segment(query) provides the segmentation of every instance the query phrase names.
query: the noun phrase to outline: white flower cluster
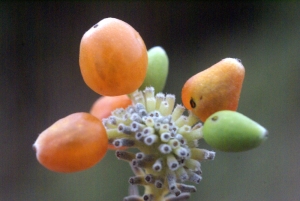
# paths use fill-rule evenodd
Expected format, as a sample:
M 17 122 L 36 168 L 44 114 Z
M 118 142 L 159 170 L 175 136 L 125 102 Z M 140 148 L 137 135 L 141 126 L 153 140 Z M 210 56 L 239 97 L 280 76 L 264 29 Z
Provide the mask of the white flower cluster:
M 130 201 L 145 200 L 162 200 L 166 201 L 185 200 L 189 198 L 191 192 L 195 192 L 196 188 L 191 185 L 186 185 L 181 182 L 191 181 L 197 184 L 201 181 L 201 167 L 200 162 L 207 159 L 212 160 L 215 156 L 215 152 L 197 148 L 198 140 L 202 139 L 202 126 L 197 117 L 190 112 L 187 116 L 184 115 L 185 109 L 182 105 L 177 105 L 174 109 L 175 103 L 175 96 L 170 94 L 164 95 L 162 92 L 155 95 L 153 87 L 147 87 L 143 92 L 139 91 L 134 92 L 131 96 L 133 104 L 125 109 L 118 109 L 112 112 L 111 116 L 103 121 L 107 131 L 109 142 L 117 148 L 116 157 L 129 162 L 135 175 L 129 179 L 129 183 L 134 186 L 141 185 L 145 187 L 145 195 L 139 196 L 135 189 L 124 200 Z M 137 148 L 140 151 L 136 153 L 124 151 L 125 147 Z

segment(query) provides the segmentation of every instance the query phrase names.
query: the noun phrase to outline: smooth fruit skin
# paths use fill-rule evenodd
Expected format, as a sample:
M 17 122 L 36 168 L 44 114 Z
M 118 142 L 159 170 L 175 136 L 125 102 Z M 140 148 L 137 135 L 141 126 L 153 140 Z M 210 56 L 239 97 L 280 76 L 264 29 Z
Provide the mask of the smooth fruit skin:
M 243 81 L 244 80 L 245 70 L 241 62 L 237 59 L 230 58 L 226 58 L 217 63 L 209 68 L 193 76 L 184 84 L 182 91 L 182 101 L 185 107 L 193 112 L 200 120 L 204 122 L 210 115 L 218 111 L 223 110 L 230 110 L 234 111 L 237 110 L 239 100 Z
M 113 97 L 107 96 L 103 96 L 97 99 L 92 106 L 90 112 L 93 116 L 97 117 L 98 119 L 102 121 L 103 118 L 107 118 L 112 114 L 110 113 L 116 109 L 121 108 L 126 109 L 129 105 L 133 104 L 132 103 L 131 99 L 126 95 L 123 95 L 119 96 L 111 96 Z M 124 148 L 117 148 L 113 145 L 112 144 L 108 144 L 108 149 L 115 150 L 126 149 Z
M 107 151 L 108 140 L 105 129 L 100 120 L 88 113 L 74 113 L 64 118 L 60 119 L 40 134 L 33 145 L 33 147 L 36 152 L 36 157 L 41 164 L 48 169 L 56 172 L 67 173 L 75 172 L 87 169 L 93 166 L 103 158 Z
M 169 67 L 169 60 L 165 50 L 161 47 L 159 45 L 148 50 L 148 64 L 146 77 L 143 83 L 139 89 L 139 90 L 143 90 L 147 87 L 151 87 L 150 86 L 154 87 L 156 93 L 163 91 L 163 90 L 165 86 L 168 75 Z
M 93 90 L 99 94 L 107 96 L 114 96 L 132 93 L 134 91 L 140 87 L 144 80 L 146 75 L 148 60 L 146 47 L 143 40 L 137 31 L 127 23 L 118 19 L 112 18 L 105 18 L 88 30 L 81 39 L 79 61 L 81 73 L 86 84 Z
M 258 147 L 261 143 L 267 139 L 268 133 L 266 129 L 254 121 L 242 114 L 237 112 L 225 110 L 217 112 L 210 116 L 205 122 L 203 126 L 203 136 L 205 141 L 212 147 L 225 152 L 237 152 L 246 151 Z

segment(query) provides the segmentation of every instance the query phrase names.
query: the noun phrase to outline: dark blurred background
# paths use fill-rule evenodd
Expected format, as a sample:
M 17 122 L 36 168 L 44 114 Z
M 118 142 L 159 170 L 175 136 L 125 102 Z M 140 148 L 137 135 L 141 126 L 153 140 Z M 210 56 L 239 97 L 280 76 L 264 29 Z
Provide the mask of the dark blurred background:
M 0 201 L 38 200 L 49 201 L 57 200 L 66 201 L 97 201 L 101 200 L 118 201 L 127 195 L 128 179 L 132 174 L 128 165 L 124 162 L 116 159 L 113 152 L 109 152 L 103 161 L 89 170 L 73 174 L 60 174 L 49 171 L 39 164 L 31 147 L 40 132 L 57 120 L 71 113 L 89 110 L 91 105 L 99 96 L 86 86 L 81 77 L 78 62 L 80 40 L 85 31 L 103 18 L 112 17 L 121 19 L 132 25 L 142 36 L 148 49 L 157 45 L 164 47 L 170 59 L 170 71 L 165 92 L 177 94 L 177 102 L 181 104 L 180 93 L 184 82 L 192 75 L 227 57 L 240 58 L 247 69 L 238 111 L 257 121 L 269 130 L 270 138 L 258 148 L 244 153 L 224 153 L 218 151 L 214 161 L 202 163 L 203 179 L 197 187 L 197 192 L 193 194 L 191 200 L 214 201 L 247 201 L 300 200 L 300 137 L 299 133 L 300 127 L 300 95 L 299 91 L 300 71 L 300 3 L 293 2 L 271 3 L 228 3 L 216 1 L 212 3 L 182 2 L 136 2 L 131 3 L 106 1 L 108 2 L 72 3 L 37 2 L 33 3 L 0 3 L 0 41 L 1 45 L 0 66 L 0 173 L 1 177 L 0 194 Z M 211 149 L 204 141 L 200 143 L 204 148 Z

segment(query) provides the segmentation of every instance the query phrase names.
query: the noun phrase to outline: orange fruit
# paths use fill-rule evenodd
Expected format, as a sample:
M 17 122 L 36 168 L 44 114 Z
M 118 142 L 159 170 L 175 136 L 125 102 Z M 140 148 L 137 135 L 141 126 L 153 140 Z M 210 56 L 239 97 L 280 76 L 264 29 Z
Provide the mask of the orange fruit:
M 120 96 L 111 96 L 113 97 L 107 96 L 103 96 L 97 99 L 92 106 L 90 112 L 92 115 L 96 117 L 102 121 L 103 118 L 107 118 L 112 114 L 110 113 L 116 109 L 121 108 L 126 109 L 129 105 L 133 104 L 132 103 L 131 99 L 126 95 L 122 95 Z M 126 148 L 117 148 L 113 145 L 112 144 L 108 144 L 108 149 L 114 150 L 119 149 L 117 150 L 124 149 Z
M 230 58 L 226 58 L 217 63 L 209 68 L 193 76 L 185 83 L 182 89 L 182 101 L 185 107 L 193 112 L 200 120 L 204 122 L 210 115 L 218 111 L 223 110 L 230 110 L 234 111 L 237 109 L 241 91 L 243 81 L 245 73 L 245 70 L 241 62 L 237 59 Z
M 92 106 L 90 110 L 90 113 L 94 116 L 101 120 L 110 116 L 112 111 L 116 110 L 114 109 L 122 108 L 124 109 L 131 105 L 132 103 L 131 99 L 126 95 L 122 95 L 118 96 L 103 96 L 97 99 Z
M 33 147 L 36 152 L 36 156 L 39 162 L 45 167 L 55 172 L 68 173 L 75 172 L 87 169 L 93 166 L 103 158 L 107 151 L 108 141 L 105 129 L 100 120 L 88 113 L 74 113 L 64 118 L 60 119 L 40 134 L 34 144 Z
M 144 80 L 146 75 L 148 62 L 147 50 L 143 40 L 137 31 L 127 23 L 118 19 L 112 18 L 105 18 L 88 30 L 81 39 L 79 61 L 81 73 L 86 84 L 93 90 L 99 94 L 107 96 L 114 96 L 132 93 L 134 91 L 140 87 Z

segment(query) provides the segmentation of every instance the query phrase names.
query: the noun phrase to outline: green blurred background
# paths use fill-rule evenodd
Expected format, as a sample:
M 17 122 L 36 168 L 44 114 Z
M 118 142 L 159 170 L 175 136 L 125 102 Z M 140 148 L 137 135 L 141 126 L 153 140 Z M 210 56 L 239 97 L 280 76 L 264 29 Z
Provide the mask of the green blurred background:
M 99 96 L 86 86 L 81 77 L 78 62 L 79 45 L 82 36 L 86 30 L 105 17 L 113 17 L 121 19 L 132 25 L 142 36 L 148 48 L 159 45 L 165 48 L 170 60 L 170 71 L 165 92 L 177 94 L 177 102 L 181 104 L 180 93 L 184 82 L 192 75 L 227 57 L 233 57 L 241 59 L 246 69 L 246 74 L 238 111 L 257 121 L 269 130 L 270 138 L 258 148 L 244 153 L 224 153 L 218 151 L 214 161 L 202 163 L 203 179 L 197 187 L 197 192 L 193 194 L 191 200 L 212 201 L 233 201 L 240 200 L 247 201 L 300 200 L 300 135 L 299 108 L 300 98 L 299 87 L 300 77 L 300 3 L 290 2 L 265 3 L 261 2 L 235 3 L 215 2 L 211 3 L 183 2 L 136 2 L 131 3 L 106 1 L 108 2 L 46 3 L 0 3 L 0 41 L 1 45 L 0 90 L 0 173 L 1 177 L 0 200 L 19 201 L 50 201 L 54 200 L 69 201 L 97 201 L 101 200 L 118 201 L 127 195 L 128 179 L 132 174 L 128 165 L 124 162 L 116 159 L 113 152 L 109 152 L 101 163 L 86 171 L 73 174 L 60 174 L 49 171 L 39 164 L 31 147 L 38 134 L 58 119 L 78 111 L 88 111 L 91 105 Z M 201 142 L 202 147 L 212 149 L 205 142 Z

